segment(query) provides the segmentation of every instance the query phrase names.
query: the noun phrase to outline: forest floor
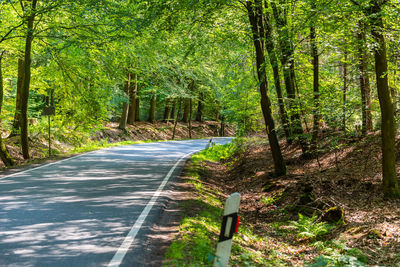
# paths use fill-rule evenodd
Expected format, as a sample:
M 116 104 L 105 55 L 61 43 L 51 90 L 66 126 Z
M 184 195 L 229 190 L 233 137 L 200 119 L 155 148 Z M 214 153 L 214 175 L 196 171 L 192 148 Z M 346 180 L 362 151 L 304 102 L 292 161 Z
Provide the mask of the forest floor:
M 100 149 L 104 147 L 121 144 L 132 144 L 136 142 L 164 141 L 172 139 L 174 123 L 157 122 L 153 124 L 148 122 L 135 122 L 134 125 L 127 125 L 126 131 L 118 128 L 118 123 L 109 122 L 104 124 L 102 128 L 92 133 L 81 133 L 73 130 L 66 132 L 57 133 L 57 129 L 53 129 L 57 134 L 52 133 L 52 152 L 53 156 L 48 157 L 48 137 L 46 133 L 39 133 L 31 134 L 29 140 L 31 158 L 28 160 L 24 160 L 21 152 L 20 137 L 16 136 L 8 138 L 2 137 L 10 154 L 15 161 L 17 166 L 38 163 L 48 160 L 53 160 L 70 156 L 80 153 L 92 150 Z M 192 122 L 192 138 L 202 138 L 214 136 L 218 136 L 220 124 L 215 121 L 206 121 L 202 123 L 196 122 Z M 188 124 L 179 122 L 176 129 L 175 140 L 189 139 Z M 225 136 L 234 136 L 234 130 L 226 124 L 225 129 Z M 0 160 L 0 169 L 6 167 Z
M 166 255 L 165 265 L 183 264 L 194 261 L 198 254 L 187 251 L 183 254 L 190 256 L 181 257 L 178 251 L 187 247 L 190 241 L 195 248 L 199 244 L 211 246 L 212 250 L 203 249 L 208 255 L 199 260 L 208 265 L 218 237 L 223 202 L 230 193 L 239 192 L 242 196 L 240 210 L 242 221 L 239 234 L 235 236 L 231 262 L 232 266 L 396 266 L 400 266 L 400 200 L 388 200 L 383 197 L 381 186 L 381 162 L 380 137 L 379 133 L 372 133 L 364 138 L 331 133 L 321 141 L 318 159 L 305 160 L 300 157 L 301 151 L 298 146 L 280 142 L 287 164 L 288 174 L 281 177 L 272 177 L 273 163 L 269 148 L 263 138 L 255 138 L 241 145 L 241 152 L 221 162 L 210 160 L 205 160 L 189 163 L 184 177 L 192 185 L 192 203 L 196 203 L 197 209 L 189 202 L 185 204 L 185 217 L 180 226 L 180 231 Z M 332 207 L 341 207 L 344 211 L 344 221 L 330 224 L 321 221 L 321 214 Z M 209 243 L 195 233 L 201 231 L 198 225 L 208 228 L 206 235 L 211 241 Z M 208 220 L 217 213 L 215 225 Z M 400 151 L 400 138 L 397 138 L 397 151 Z M 400 166 L 398 159 L 398 173 Z

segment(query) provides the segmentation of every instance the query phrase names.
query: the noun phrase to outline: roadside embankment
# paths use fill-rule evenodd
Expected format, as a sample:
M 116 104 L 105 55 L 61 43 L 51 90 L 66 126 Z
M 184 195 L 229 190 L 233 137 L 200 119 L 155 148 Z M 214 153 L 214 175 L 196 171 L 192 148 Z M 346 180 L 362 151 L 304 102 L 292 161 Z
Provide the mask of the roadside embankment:
M 135 122 L 135 125 L 128 125 L 124 131 L 118 128 L 118 123 L 106 123 L 100 128 L 87 131 L 81 131 L 74 129 L 63 128 L 63 129 L 52 128 L 51 141 L 51 151 L 52 155 L 50 159 L 54 159 L 111 146 L 135 144 L 136 143 L 172 140 L 174 124 L 172 123 L 157 122 L 153 124 L 146 122 Z M 22 156 L 19 136 L 14 136 L 10 138 L 4 138 L 5 144 L 12 158 L 15 160 L 16 166 L 40 162 L 49 159 L 48 139 L 47 129 L 43 128 L 38 132 L 30 134 L 29 142 L 31 159 L 25 161 Z M 196 122 L 192 122 L 192 129 L 191 136 L 193 139 L 210 137 L 219 135 L 220 122 L 212 121 L 206 121 L 202 123 Z M 179 122 L 176 127 L 175 140 L 186 139 L 190 138 L 188 124 Z M 225 136 L 232 136 L 235 134 L 233 128 L 225 124 Z M 4 164 L 0 161 L 0 168 L 5 168 Z

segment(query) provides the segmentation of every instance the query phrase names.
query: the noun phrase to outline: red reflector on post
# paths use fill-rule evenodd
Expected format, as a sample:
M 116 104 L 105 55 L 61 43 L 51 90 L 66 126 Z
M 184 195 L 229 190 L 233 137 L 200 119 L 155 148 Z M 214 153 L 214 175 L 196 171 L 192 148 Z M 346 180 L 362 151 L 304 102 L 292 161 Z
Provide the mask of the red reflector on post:
M 238 216 L 237 219 L 235 233 L 238 233 L 238 230 L 240 222 L 240 216 Z

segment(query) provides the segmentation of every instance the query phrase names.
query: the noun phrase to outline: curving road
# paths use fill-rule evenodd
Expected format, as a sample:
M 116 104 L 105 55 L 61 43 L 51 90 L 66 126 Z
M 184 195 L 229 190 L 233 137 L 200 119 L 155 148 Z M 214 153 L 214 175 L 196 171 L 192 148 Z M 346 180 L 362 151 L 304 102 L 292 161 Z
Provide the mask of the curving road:
M 203 149 L 208 141 L 203 139 L 142 144 L 112 148 L 96 151 L 6 176 L 0 177 L 0 266 L 143 266 L 141 241 L 145 238 L 146 232 L 157 220 L 157 216 L 166 197 L 163 192 L 168 186 L 168 182 L 174 179 L 180 172 L 185 160 L 191 153 Z M 232 138 L 216 138 L 217 143 L 228 143 Z

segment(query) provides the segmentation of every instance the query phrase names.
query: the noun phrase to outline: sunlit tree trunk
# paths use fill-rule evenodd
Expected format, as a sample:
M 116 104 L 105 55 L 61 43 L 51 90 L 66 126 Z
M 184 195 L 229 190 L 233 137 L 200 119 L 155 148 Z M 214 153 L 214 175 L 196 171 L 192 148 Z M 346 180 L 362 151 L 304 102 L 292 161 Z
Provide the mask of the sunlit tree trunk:
M 271 102 L 268 95 L 268 84 L 266 74 L 265 65 L 264 44 L 262 36 L 264 35 L 263 16 L 263 8 L 261 0 L 254 0 L 254 2 L 247 1 L 246 5 L 253 36 L 253 42 L 256 52 L 256 65 L 261 98 L 261 106 L 265 122 L 266 128 L 274 164 L 275 174 L 279 176 L 286 174 L 286 165 L 283 158 L 276 134 L 274 121 L 272 115 L 271 106 Z
M 389 89 L 388 80 L 388 69 L 386 49 L 385 39 L 383 33 L 384 26 L 382 16 L 382 10 L 383 2 L 379 0 L 370 0 L 369 16 L 372 29 L 372 36 L 377 44 L 374 48 L 375 67 L 378 95 L 381 112 L 381 121 L 382 154 L 383 187 L 384 196 L 388 197 L 400 197 L 400 193 L 398 187 L 396 168 L 395 131 L 395 126 L 394 111 L 391 94 Z
M 29 91 L 31 75 L 31 55 L 33 36 L 33 29 L 36 11 L 37 0 L 32 0 L 30 8 L 30 13 L 27 19 L 27 33 L 25 43 L 24 66 L 24 76 L 22 89 L 21 108 L 21 142 L 22 152 L 24 159 L 29 159 L 28 129 L 28 107 Z
M 126 128 L 128 115 L 129 105 L 128 103 L 124 101 L 123 103 L 122 112 L 120 120 L 119 129 L 125 130 Z M 130 83 L 129 79 L 128 81 L 125 81 L 124 86 L 124 90 L 125 92 L 129 92 Z
M 120 120 L 119 129 L 125 130 L 126 128 L 127 121 L 127 117 L 129 106 L 126 102 L 123 102 L 122 112 Z

